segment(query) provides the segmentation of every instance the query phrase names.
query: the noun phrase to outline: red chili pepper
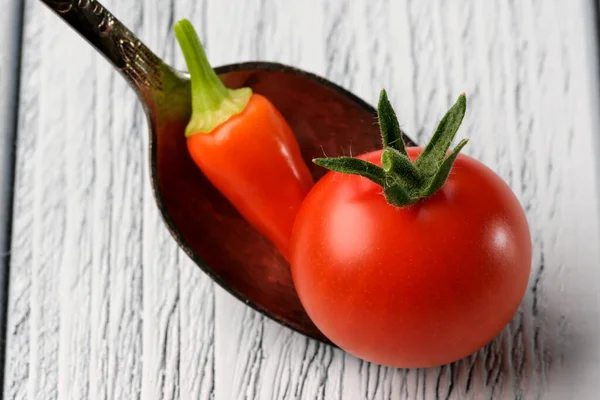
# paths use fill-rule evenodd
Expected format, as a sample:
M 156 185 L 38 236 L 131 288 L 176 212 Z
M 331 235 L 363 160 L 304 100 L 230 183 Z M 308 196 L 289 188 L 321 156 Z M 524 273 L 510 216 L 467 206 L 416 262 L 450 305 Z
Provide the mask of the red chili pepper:
M 252 92 L 251 88 L 231 89 L 225 87 L 210 65 L 198 35 L 189 21 L 181 20 L 174 27 L 176 36 L 184 55 L 191 79 L 192 91 L 192 113 L 186 132 L 188 150 L 193 160 L 211 182 L 233 205 L 244 218 L 259 232 L 275 244 L 284 257 L 288 258 L 289 242 L 296 214 L 305 197 L 313 185 L 313 180 L 300 152 L 299 146 L 291 129 L 281 114 L 271 102 L 263 96 Z

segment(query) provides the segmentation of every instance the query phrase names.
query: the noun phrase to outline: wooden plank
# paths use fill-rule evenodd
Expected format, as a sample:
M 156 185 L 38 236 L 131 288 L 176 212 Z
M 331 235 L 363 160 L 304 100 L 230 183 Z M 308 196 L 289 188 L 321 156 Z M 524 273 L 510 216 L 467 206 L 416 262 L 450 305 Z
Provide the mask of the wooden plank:
M 216 292 L 216 332 L 215 389 L 217 399 L 229 399 L 336 398 L 342 395 L 342 373 L 344 366 L 344 353 L 313 342 L 276 324 L 240 303 L 219 288 Z M 260 59 L 295 65 L 319 74 L 325 75 L 326 57 L 323 27 L 323 2 L 317 1 L 247 1 L 234 8 L 226 2 L 209 1 L 207 15 L 226 15 L 228 23 L 224 24 L 217 18 L 209 19 L 204 30 L 209 55 L 215 64 L 222 64 Z
M 144 347 L 142 391 L 141 399 L 187 399 L 210 398 L 214 396 L 214 303 L 213 284 L 186 255 L 179 251 L 171 236 L 166 230 L 157 210 L 150 186 L 144 185 L 144 322 L 143 333 Z M 180 18 L 203 18 L 203 1 L 174 1 L 159 3 L 148 0 L 143 3 L 143 24 L 138 32 L 148 46 L 166 61 L 182 69 L 185 64 L 175 40 L 173 32 L 173 23 Z M 150 174 L 147 168 L 143 174 Z
M 0 16 L 0 40 L 3 44 L 0 50 L 0 129 L 3 133 L 0 137 L 0 171 L 0 209 L 0 243 L 4 244 L 6 239 L 4 227 L 8 220 L 10 196 L 12 195 L 13 148 L 14 132 L 16 128 L 16 105 L 18 86 L 18 74 L 20 55 L 22 20 L 22 1 L 0 0 L 0 6 L 3 12 Z
M 3 132 L 0 136 L 0 380 L 4 378 L 5 339 L 8 295 L 7 290 L 9 277 L 10 241 L 10 233 L 12 222 L 13 179 L 14 175 L 14 142 L 16 131 L 18 89 L 23 8 L 22 1 L 0 0 L 0 7 L 3 11 L 0 17 L 0 40 L 3 44 L 0 48 L 0 132 Z
M 39 320 L 41 308 L 32 309 L 33 297 L 33 286 L 32 277 L 34 269 L 33 265 L 34 230 L 33 226 L 35 202 L 34 185 L 36 173 L 36 161 L 35 134 L 39 121 L 39 108 L 35 96 L 41 84 L 41 74 L 31 74 L 35 68 L 34 66 L 43 55 L 40 36 L 36 35 L 37 27 L 29 22 L 32 14 L 26 12 L 24 40 L 39 50 L 29 57 L 23 56 L 22 75 L 28 78 L 22 80 L 22 95 L 20 99 L 20 110 L 28 110 L 19 114 L 19 129 L 23 130 L 19 133 L 15 185 L 14 227 L 12 242 L 11 272 L 8 327 L 7 331 L 6 398 L 13 399 L 35 398 L 35 392 L 39 383 L 39 375 L 31 369 L 32 361 L 40 363 L 40 369 L 49 366 L 40 359 L 38 349 L 33 349 L 34 343 L 40 332 L 36 331 L 36 315 Z M 49 334 L 45 343 L 47 348 L 57 341 Z M 49 372 L 48 380 L 55 380 L 56 375 Z
M 157 214 L 148 182 L 146 122 L 133 93 L 100 56 L 36 0 L 27 0 L 16 172 L 5 399 L 89 398 L 201 399 L 297 399 L 561 398 L 593 398 L 599 389 L 600 327 L 598 293 L 600 281 L 598 166 L 596 133 L 600 130 L 597 44 L 587 39 L 595 34 L 590 1 L 578 0 L 567 5 L 560 1 L 482 2 L 401 1 L 254 1 L 238 2 L 174 0 L 165 3 L 109 0 L 105 4 L 161 56 L 180 67 L 184 64 L 172 38 L 172 23 L 185 16 L 199 25 L 210 58 L 216 64 L 259 59 L 290 63 L 326 76 L 374 104 L 380 88 L 387 88 L 405 130 L 423 143 L 458 92 L 467 92 L 470 110 L 460 134 L 472 139 L 465 151 L 487 163 L 508 181 L 526 207 L 535 245 L 533 271 L 529 289 L 517 316 L 496 340 L 473 356 L 452 365 L 423 370 L 399 370 L 370 364 L 305 338 L 261 316 L 213 285 L 174 244 Z
M 6 398 L 204 398 L 212 392 L 212 284 L 179 250 L 159 219 L 149 185 L 146 154 L 147 124 L 133 92 L 99 55 L 38 1 L 28 2 L 22 91 L 16 191 L 14 251 L 12 270 Z M 135 31 L 147 36 L 163 52 L 173 51 L 168 17 L 151 2 L 141 9 L 136 1 L 106 3 Z M 180 329 L 180 314 L 190 322 Z M 186 280 L 179 285 L 179 270 Z M 179 386 L 187 390 L 180 397 Z M 180 337 L 186 338 L 180 349 Z
M 163 228 L 163 224 L 157 212 L 150 187 L 146 184 L 144 193 L 143 248 L 144 281 L 143 304 L 143 350 L 141 399 L 180 399 L 179 376 L 180 338 L 180 311 L 181 299 L 179 291 L 180 270 L 179 265 L 179 253 L 176 247 L 172 246 L 172 238 Z M 172 1 L 159 3 L 152 1 L 144 1 L 141 10 L 141 23 L 136 32 L 143 36 L 146 43 L 168 62 L 172 62 L 174 50 L 171 32 L 174 5 Z M 144 141 L 143 147 L 149 146 L 143 133 Z M 150 171 L 146 167 L 144 175 Z
M 185 254 L 180 253 L 179 260 L 180 332 L 179 377 L 180 399 L 215 399 L 215 300 L 214 285 Z M 168 45 L 166 51 L 171 53 L 168 58 L 177 69 L 185 70 L 185 62 L 173 35 L 172 24 L 183 17 L 195 21 L 202 21 L 198 29 L 203 29 L 208 18 L 207 11 L 208 0 L 174 0 L 169 29 L 165 33 Z M 156 12 L 160 12 L 159 6 Z

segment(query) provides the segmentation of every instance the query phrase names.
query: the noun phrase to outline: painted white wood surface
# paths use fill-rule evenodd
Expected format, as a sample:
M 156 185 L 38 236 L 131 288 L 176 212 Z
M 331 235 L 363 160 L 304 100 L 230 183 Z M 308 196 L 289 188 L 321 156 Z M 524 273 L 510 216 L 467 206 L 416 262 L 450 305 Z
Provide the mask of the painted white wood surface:
M 8 232 L 6 228 L 9 223 L 11 212 L 13 167 L 14 149 L 14 139 L 16 127 L 16 110 L 17 100 L 20 48 L 21 14 L 22 0 L 0 0 L 0 37 L 0 296 L 4 297 L 7 277 L 3 270 L 8 258 Z M 5 330 L 4 321 L 0 321 L 0 330 Z
M 405 130 L 421 143 L 429 137 L 438 119 L 460 92 L 467 92 L 470 107 L 460 135 L 472 138 L 466 151 L 487 163 L 507 180 L 526 208 L 535 245 L 530 286 L 519 312 L 500 336 L 480 352 L 453 365 L 425 370 L 398 370 L 369 364 L 295 334 L 254 312 L 211 283 L 176 246 L 159 219 L 150 190 L 146 160 L 146 122 L 132 91 L 97 53 L 36 0 L 26 1 L 7 344 L 5 399 L 514 399 L 595 399 L 600 389 L 600 226 L 597 166 L 600 94 L 591 2 L 585 1 L 429 1 L 255 0 L 240 2 L 229 0 L 105 0 L 105 4 L 163 58 L 181 68 L 184 62 L 176 50 L 171 27 L 178 18 L 188 17 L 198 26 L 213 64 L 261 59 L 292 64 L 328 77 L 373 103 L 381 87 L 387 88 Z

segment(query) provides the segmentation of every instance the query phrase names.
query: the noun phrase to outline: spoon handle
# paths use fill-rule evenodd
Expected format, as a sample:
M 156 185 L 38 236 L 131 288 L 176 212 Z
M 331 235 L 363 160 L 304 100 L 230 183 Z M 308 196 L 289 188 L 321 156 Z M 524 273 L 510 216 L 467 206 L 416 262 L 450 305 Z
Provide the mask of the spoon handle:
M 119 21 L 103 6 L 97 0 L 41 0 L 82 36 L 102 54 L 106 57 L 109 61 L 125 78 L 143 98 L 155 91 L 162 91 L 163 72 L 171 69 L 157 56 L 149 49 L 128 29 Z

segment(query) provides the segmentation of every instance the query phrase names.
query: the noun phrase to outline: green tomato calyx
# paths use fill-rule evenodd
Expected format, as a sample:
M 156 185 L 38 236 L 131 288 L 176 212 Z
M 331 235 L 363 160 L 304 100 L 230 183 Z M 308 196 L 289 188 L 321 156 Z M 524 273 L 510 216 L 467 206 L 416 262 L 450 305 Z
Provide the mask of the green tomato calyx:
M 313 159 L 314 163 L 330 170 L 342 173 L 362 176 L 369 179 L 383 188 L 386 199 L 390 204 L 401 207 L 411 205 L 422 199 L 430 196 L 443 186 L 449 175 L 453 164 L 462 148 L 467 144 L 468 140 L 464 139 L 447 155 L 450 146 L 461 124 L 466 111 L 466 94 L 461 94 L 455 103 L 441 120 L 433 136 L 415 162 L 410 159 L 406 151 L 405 145 L 397 117 L 384 89 L 380 95 L 377 111 L 383 145 L 383 150 L 381 156 L 381 167 L 369 162 L 351 157 L 321 158 Z

